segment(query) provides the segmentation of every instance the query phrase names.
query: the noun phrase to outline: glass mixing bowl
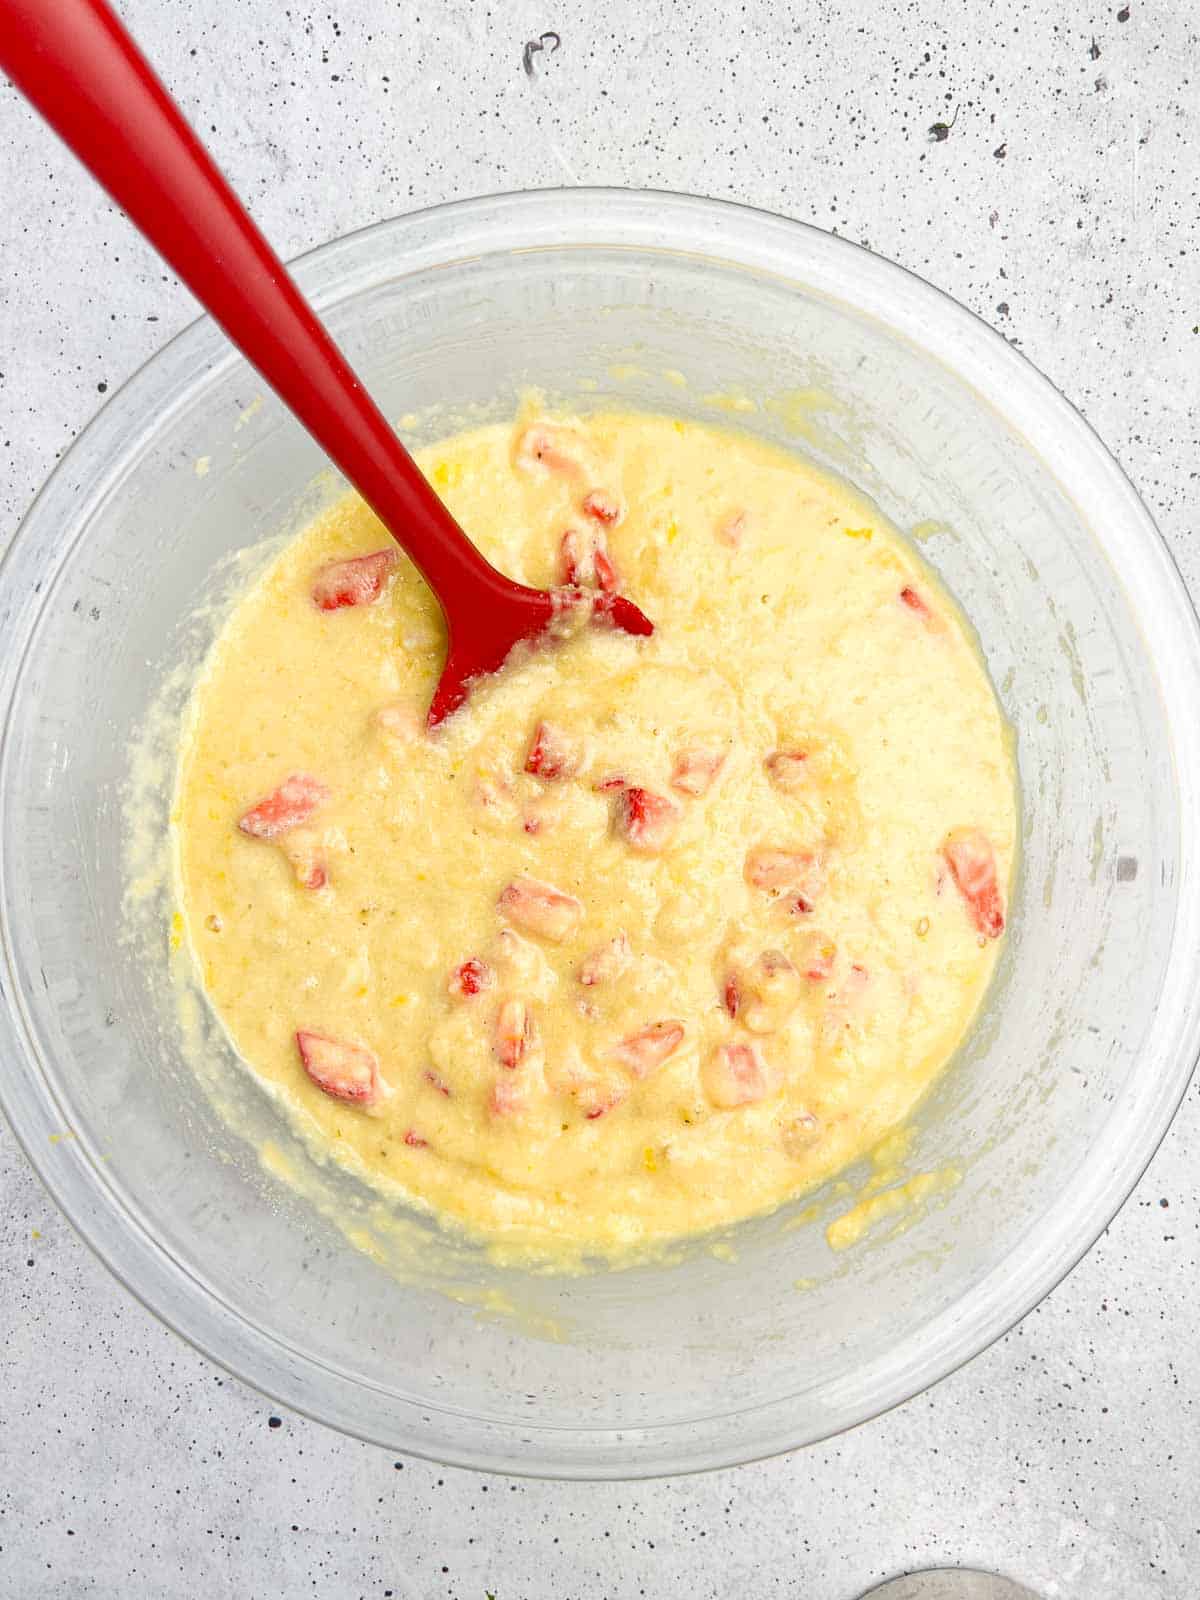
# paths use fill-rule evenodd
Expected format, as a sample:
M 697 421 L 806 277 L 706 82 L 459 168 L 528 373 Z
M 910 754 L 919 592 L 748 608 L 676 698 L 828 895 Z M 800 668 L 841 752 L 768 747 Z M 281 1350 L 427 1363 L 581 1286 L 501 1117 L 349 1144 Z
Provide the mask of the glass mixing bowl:
M 935 1202 L 840 1254 L 827 1248 L 822 1222 L 852 1202 L 844 1188 L 739 1227 L 716 1253 L 702 1240 L 657 1263 L 569 1278 L 507 1270 L 418 1217 L 402 1240 L 348 1175 L 316 1164 L 212 1028 L 199 1074 L 185 1060 L 166 971 L 167 925 L 151 946 L 124 938 L 122 832 L 133 736 L 156 705 L 167 731 L 235 576 L 229 554 L 291 527 L 339 491 L 319 452 L 207 320 L 186 329 L 112 399 L 55 471 L 14 541 L 0 575 L 2 1105 L 45 1184 L 104 1261 L 153 1311 L 218 1362 L 286 1404 L 355 1435 L 453 1463 L 562 1476 L 636 1476 L 728 1464 L 826 1437 L 910 1396 L 980 1350 L 1045 1295 L 1109 1222 L 1166 1130 L 1198 1051 L 1200 660 L 1196 622 L 1181 582 L 1139 498 L 1081 417 L 1005 340 L 924 282 L 854 246 L 802 225 L 728 205 L 662 194 L 573 190 L 477 200 L 379 225 L 307 255 L 296 274 L 384 408 L 422 442 L 459 421 L 505 417 L 529 384 L 558 404 L 656 409 L 722 420 L 797 449 L 849 478 L 914 535 L 969 613 L 1018 741 L 1025 854 L 999 975 L 974 1038 L 917 1115 L 907 1170 L 962 1174 Z M 138 775 L 151 831 L 166 825 L 172 771 L 143 753 Z

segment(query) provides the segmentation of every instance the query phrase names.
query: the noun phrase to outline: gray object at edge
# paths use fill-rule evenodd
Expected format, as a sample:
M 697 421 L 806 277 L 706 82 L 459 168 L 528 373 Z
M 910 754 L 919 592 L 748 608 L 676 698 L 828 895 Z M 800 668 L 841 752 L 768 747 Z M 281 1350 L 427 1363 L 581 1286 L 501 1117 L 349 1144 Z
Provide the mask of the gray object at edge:
M 936 1569 L 890 1580 L 863 1596 L 861 1600 L 1039 1600 L 1032 1590 L 1007 1578 L 982 1572 L 959 1569 Z

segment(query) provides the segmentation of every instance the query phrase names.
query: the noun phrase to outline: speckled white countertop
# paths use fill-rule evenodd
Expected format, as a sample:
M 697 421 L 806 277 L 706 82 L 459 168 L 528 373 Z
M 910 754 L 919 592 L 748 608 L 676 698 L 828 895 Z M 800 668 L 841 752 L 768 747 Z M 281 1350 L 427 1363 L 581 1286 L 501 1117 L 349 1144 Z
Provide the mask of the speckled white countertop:
M 831 228 L 917 270 L 1001 328 L 1082 408 L 1142 489 L 1194 591 L 1200 595 L 1200 220 L 1200 14 L 1192 0 L 962 0 L 942 7 L 908 0 L 639 0 L 427 0 L 330 0 L 316 9 L 279 0 L 125 0 L 122 9 L 284 256 L 380 218 L 455 197 L 530 186 L 588 183 L 678 188 L 750 202 Z M 552 1600 L 687 1596 L 851 1600 L 883 1577 L 921 1565 L 974 1564 L 1006 1571 L 1050 1597 L 1190 1600 L 1200 1585 L 1200 1271 L 1200 1096 L 1195 1088 L 1137 1193 L 1080 1268 L 1010 1336 L 931 1392 L 829 1446 L 700 1479 L 596 1487 L 508 1481 L 397 1459 L 276 1410 L 163 1330 L 111 1280 L 58 1215 L 6 1131 L 0 1130 L 0 1597 L 285 1596 Z M 192 302 L 5 84 L 0 100 L 0 549 L 58 456 L 108 393 L 195 313 Z M 525 43 L 551 29 L 562 47 L 523 66 Z

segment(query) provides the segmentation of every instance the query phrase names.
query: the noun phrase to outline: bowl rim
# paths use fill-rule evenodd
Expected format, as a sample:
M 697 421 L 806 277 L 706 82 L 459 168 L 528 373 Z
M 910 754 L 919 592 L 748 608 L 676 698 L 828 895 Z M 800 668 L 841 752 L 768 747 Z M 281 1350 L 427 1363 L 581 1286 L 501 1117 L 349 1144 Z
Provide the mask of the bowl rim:
M 51 1150 L 47 1136 L 64 1125 L 53 1088 L 31 1051 L 5 913 L 0 932 L 7 982 L 0 1018 L 0 1055 L 14 1070 L 0 1074 L 0 1107 L 34 1170 L 77 1232 L 123 1286 L 160 1320 L 230 1374 L 301 1414 L 381 1446 L 457 1466 L 566 1479 L 641 1478 L 730 1466 L 821 1441 L 899 1405 L 971 1360 L 1028 1314 L 1090 1250 L 1146 1170 L 1186 1092 L 1200 1049 L 1200 999 L 1188 984 L 1189 956 L 1200 944 L 1200 853 L 1185 820 L 1200 813 L 1200 722 L 1193 731 L 1186 712 L 1200 697 L 1200 623 L 1170 551 L 1131 482 L 1087 421 L 1029 359 L 980 317 L 910 270 L 805 222 L 734 202 L 666 191 L 585 187 L 539 189 L 453 201 L 371 224 L 314 248 L 288 265 L 319 310 L 380 281 L 373 246 L 386 243 L 398 277 L 480 256 L 574 247 L 692 255 L 800 285 L 906 336 L 1007 419 L 1087 523 L 1109 528 L 1108 553 L 1121 546 L 1139 559 L 1122 563 L 1121 582 L 1152 640 L 1160 693 L 1172 737 L 1181 816 L 1178 898 L 1158 1014 L 1165 1016 L 1154 1071 L 1133 1073 L 1111 1109 L 1106 1128 L 1123 1112 L 1126 1137 L 1105 1154 L 1090 1151 L 1080 1183 L 1039 1220 L 1041 1239 L 1023 1238 L 976 1287 L 890 1356 L 890 1380 L 865 1385 L 863 1398 L 825 1425 L 803 1426 L 795 1393 L 717 1416 L 626 1429 L 578 1428 L 476 1418 L 469 1436 L 434 1406 L 395 1397 L 408 1425 L 371 1431 L 347 1417 L 339 1386 L 359 1391 L 367 1385 L 301 1353 L 245 1317 L 194 1277 L 125 1205 L 83 1139 Z M 208 316 L 201 316 L 158 349 L 114 392 L 72 443 L 33 500 L 0 561 L 0 609 L 9 645 L 0 664 L 0 765 L 7 752 L 25 655 L 61 557 L 54 538 L 65 517 L 84 523 L 165 416 L 243 360 Z M 75 480 L 87 485 L 82 507 Z

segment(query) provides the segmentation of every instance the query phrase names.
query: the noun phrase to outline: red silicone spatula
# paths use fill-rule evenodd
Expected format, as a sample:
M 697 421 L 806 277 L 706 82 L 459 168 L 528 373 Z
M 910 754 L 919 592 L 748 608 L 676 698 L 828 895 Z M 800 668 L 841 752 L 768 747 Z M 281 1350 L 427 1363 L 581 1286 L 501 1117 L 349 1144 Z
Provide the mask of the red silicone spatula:
M 0 66 L 124 210 L 350 481 L 417 566 L 441 603 L 449 634 L 448 657 L 429 709 L 432 728 L 463 703 L 472 679 L 500 668 L 517 642 L 536 639 L 566 607 L 593 603 L 576 590 L 534 590 L 507 579 L 484 559 L 443 506 L 214 164 L 133 41 L 103 0 L 0 0 Z M 596 602 L 593 615 L 632 634 L 649 635 L 654 626 L 631 601 L 615 595 Z

